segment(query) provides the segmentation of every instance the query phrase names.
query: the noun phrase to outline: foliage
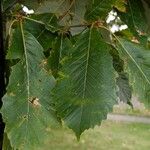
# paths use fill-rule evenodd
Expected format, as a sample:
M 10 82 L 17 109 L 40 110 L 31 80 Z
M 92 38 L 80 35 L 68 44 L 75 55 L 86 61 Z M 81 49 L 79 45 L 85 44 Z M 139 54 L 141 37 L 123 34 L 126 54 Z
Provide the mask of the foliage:
M 6 93 L 3 98 L 3 105 L 1 111 L 4 121 L 6 125 L 5 129 L 6 137 L 10 140 L 10 144 L 13 149 L 25 150 L 34 149 L 38 146 L 43 148 L 43 143 L 46 138 L 52 138 L 51 131 L 58 127 L 64 123 L 75 132 L 78 139 L 84 130 L 88 129 L 100 124 L 103 119 L 106 119 L 108 112 L 112 111 L 113 105 L 116 104 L 119 98 L 131 105 L 131 99 L 132 93 L 136 94 L 148 109 L 150 105 L 150 52 L 148 43 L 149 31 L 149 24 L 146 15 L 143 11 L 145 8 L 143 4 L 148 2 L 141 0 L 62 0 L 36 0 L 32 1 L 28 0 L 3 0 L 4 16 L 6 19 L 6 30 L 7 44 L 6 61 L 10 61 L 10 75 Z M 109 26 L 105 21 L 108 15 L 111 10 L 116 11 L 124 23 L 128 25 L 128 29 L 115 33 L 111 32 Z M 28 14 L 22 11 L 22 5 L 34 10 L 35 14 Z

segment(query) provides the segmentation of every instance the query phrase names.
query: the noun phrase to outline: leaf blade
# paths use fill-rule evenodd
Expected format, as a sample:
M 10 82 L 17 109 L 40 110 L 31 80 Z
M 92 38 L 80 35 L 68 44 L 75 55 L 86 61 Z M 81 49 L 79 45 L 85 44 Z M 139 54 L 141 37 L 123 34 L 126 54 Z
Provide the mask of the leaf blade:
M 55 90 L 55 94 L 54 98 L 56 102 L 56 108 L 59 115 L 63 118 L 65 122 L 76 134 L 77 138 L 79 138 L 82 132 L 85 130 L 95 126 L 95 125 L 100 123 L 104 119 L 106 119 L 107 113 L 112 110 L 113 105 L 116 103 L 115 80 L 114 70 L 112 66 L 112 60 L 109 54 L 108 45 L 104 43 L 97 29 L 93 28 L 87 30 L 81 34 L 79 39 L 75 45 L 73 49 L 73 53 L 71 58 L 63 67 L 64 79 L 59 82 Z M 111 78 L 107 78 L 106 75 L 109 71 L 110 77 Z M 111 86 L 110 93 L 106 92 Z M 59 96 L 56 94 L 59 93 Z M 96 39 L 98 42 L 96 43 Z M 108 65 L 107 67 L 104 65 Z
M 123 9 L 124 7 L 124 2 L 125 4 L 124 0 L 104 0 L 106 1 L 102 0 L 97 0 L 93 1 L 89 0 L 89 4 L 87 8 L 87 11 L 85 15 L 85 19 L 89 21 L 95 21 L 105 19 L 108 15 L 108 13 L 112 10 L 113 6 L 119 8 L 120 8 L 120 4 L 121 5 Z
M 125 39 L 119 38 L 117 38 L 119 42 L 121 45 L 122 46 L 118 48 L 120 55 L 125 62 L 126 69 L 129 74 L 129 80 L 131 83 L 133 87 L 133 90 L 138 97 L 139 97 L 141 101 L 145 103 L 147 107 L 149 107 L 150 89 L 150 64 L 150 54 L 149 50 L 146 49 L 138 44 L 133 43 Z
M 3 118 L 6 123 L 6 127 L 5 131 L 7 134 L 14 149 L 36 149 L 37 145 L 41 146 L 43 143 L 42 141 L 50 134 L 49 130 L 54 126 L 58 127 L 59 123 L 56 116 L 55 111 L 52 107 L 52 103 L 50 95 L 50 91 L 52 90 L 55 85 L 55 80 L 53 76 L 47 72 L 44 68 L 43 61 L 45 58 L 43 54 L 43 49 L 34 37 L 29 33 L 24 31 L 23 27 L 21 22 L 22 44 L 24 48 L 23 51 L 24 53 L 20 61 L 14 66 L 13 65 L 9 83 L 7 88 L 7 92 L 3 99 L 3 106 L 1 111 L 3 116 Z

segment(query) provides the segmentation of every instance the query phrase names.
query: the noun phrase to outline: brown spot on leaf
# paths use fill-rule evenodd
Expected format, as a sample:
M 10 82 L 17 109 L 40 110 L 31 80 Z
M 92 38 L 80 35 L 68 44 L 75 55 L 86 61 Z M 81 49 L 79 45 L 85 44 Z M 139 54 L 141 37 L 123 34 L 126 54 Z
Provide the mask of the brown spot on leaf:
M 43 66 L 47 65 L 47 59 L 43 59 L 41 63 L 40 62 L 40 67 L 45 67 Z
M 33 103 L 33 106 L 38 107 L 42 106 L 41 105 L 38 98 L 36 97 L 32 98 L 30 101 L 32 105 Z
M 15 95 L 16 97 L 16 94 L 12 92 L 10 92 L 9 95 L 14 97 Z
M 145 36 L 147 34 L 145 32 L 138 30 L 139 35 L 141 36 Z
M 94 23 L 94 27 L 98 27 L 98 28 L 104 25 L 104 21 L 102 20 L 98 20 L 100 21 L 95 21 Z
M 133 37 L 131 41 L 138 44 L 140 43 L 138 39 L 135 37 Z
M 27 115 L 24 115 L 23 118 L 26 119 L 28 118 Z
M 46 131 L 49 132 L 51 131 L 51 128 L 46 128 Z

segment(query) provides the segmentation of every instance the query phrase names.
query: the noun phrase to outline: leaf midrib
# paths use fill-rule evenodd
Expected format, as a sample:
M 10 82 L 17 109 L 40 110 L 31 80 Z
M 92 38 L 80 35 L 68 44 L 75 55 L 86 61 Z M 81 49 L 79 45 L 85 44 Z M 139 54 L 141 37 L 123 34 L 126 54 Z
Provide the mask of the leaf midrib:
M 92 26 L 90 29 L 89 36 L 89 40 L 87 41 L 89 41 L 88 45 L 87 54 L 87 59 L 85 69 L 85 73 L 84 77 L 85 75 L 83 86 L 83 93 L 82 97 L 84 100 L 86 91 L 87 78 L 88 72 L 89 60 L 90 54 L 91 44 L 91 40 Z
M 23 29 L 23 25 L 21 21 L 20 20 L 20 24 L 21 30 L 22 38 L 24 50 L 25 59 L 26 69 L 27 83 L 27 88 L 26 86 L 27 90 L 27 101 L 29 101 L 30 97 L 30 81 L 29 68 L 29 64 L 28 59 L 26 46 L 25 41 L 24 33 Z M 29 111 L 29 102 L 27 102 L 28 106 L 27 107 L 27 117 L 28 119 Z
M 84 77 L 86 77 L 84 79 L 83 92 L 82 98 L 84 99 L 85 97 L 86 88 L 87 80 L 88 71 L 89 61 L 90 54 L 91 44 L 91 40 L 92 26 L 90 29 L 89 36 L 89 40 L 87 41 L 89 41 L 88 45 L 87 54 L 87 59 L 86 64 Z M 80 107 L 81 113 L 80 119 L 79 122 L 79 126 L 81 124 L 83 112 L 83 106 L 82 103 Z M 80 129 L 79 133 L 81 133 L 81 125 L 80 127 L 79 131 Z M 78 136 L 80 135 L 77 135 L 78 139 L 79 137 Z

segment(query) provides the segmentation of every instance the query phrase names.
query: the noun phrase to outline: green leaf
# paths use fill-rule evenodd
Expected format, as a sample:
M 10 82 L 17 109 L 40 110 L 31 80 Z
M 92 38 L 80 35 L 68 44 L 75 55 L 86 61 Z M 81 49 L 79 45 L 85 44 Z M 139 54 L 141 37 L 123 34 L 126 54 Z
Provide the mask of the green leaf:
M 145 16 L 145 12 L 143 6 L 143 4 L 141 0 L 128 0 L 126 13 L 118 13 L 121 19 L 124 23 L 128 25 L 128 26 L 132 33 L 133 32 L 136 36 L 137 34 L 137 32 L 141 34 L 145 33 L 147 31 L 148 27 L 147 21 Z
M 87 8 L 87 11 L 85 15 L 85 19 L 89 21 L 95 21 L 99 20 L 104 19 L 108 16 L 108 13 L 112 10 L 113 6 L 120 8 L 121 7 L 117 4 L 120 3 L 120 4 L 124 3 L 124 0 L 96 0 L 92 1 L 94 0 L 89 0 L 89 4 Z
M 48 49 L 52 48 L 53 43 L 55 40 L 57 34 L 51 32 L 55 32 L 56 29 L 57 31 L 57 23 L 56 16 L 55 16 L 52 14 L 42 14 L 40 15 L 32 15 L 32 17 L 26 17 L 26 18 L 23 23 L 25 30 L 29 32 L 34 35 L 40 44 L 41 44 L 45 51 L 50 50 Z M 20 43 L 22 43 L 21 33 L 20 28 L 17 21 L 15 26 L 11 29 L 11 33 L 10 36 L 7 57 L 5 58 L 10 59 L 16 59 L 21 58 L 22 54 L 23 54 L 23 47 L 20 46 L 24 46 Z M 51 22 L 51 26 L 50 24 Z
M 50 31 L 53 32 L 55 32 L 59 29 L 58 20 L 55 14 L 49 13 L 45 13 L 41 14 L 31 15 L 31 17 L 26 17 L 26 19 L 27 19 L 34 22 L 45 25 L 45 28 Z
M 3 0 L 3 7 L 4 11 L 12 6 L 17 3 L 15 0 Z
M 26 19 L 24 22 L 24 26 L 25 30 L 29 32 L 33 35 L 35 36 L 38 41 L 42 46 L 44 49 L 44 51 L 46 51 L 52 48 L 53 47 L 53 43 L 54 43 L 57 36 L 57 34 L 53 33 L 45 28 L 45 24 L 42 24 L 35 21 L 37 20 L 33 20 L 29 18 L 30 19 Z
M 114 48 L 116 47 L 112 47 L 110 51 L 110 53 L 113 59 L 113 64 L 114 68 L 119 75 L 121 73 L 124 72 L 124 63 L 122 59 L 120 57 L 118 51 Z
M 72 56 L 62 67 L 62 72 L 63 79 L 58 81 L 58 83 L 54 91 L 54 99 L 56 104 L 56 108 L 60 116 L 69 127 L 75 132 L 78 139 L 83 131 L 101 123 L 101 121 L 107 117 L 107 113 L 112 110 L 113 105 L 115 104 L 117 99 L 116 96 L 115 78 L 114 71 L 112 64 L 112 59 L 109 53 L 110 47 L 104 42 L 98 29 L 92 27 L 80 34 L 80 37 L 74 46 Z
M 12 70 L 9 81 L 9 84 L 7 88 L 7 92 L 3 98 L 3 104 L 1 112 L 2 112 L 3 118 L 6 124 L 5 131 L 7 134 L 11 144 L 14 149 L 30 150 L 43 145 L 44 140 L 51 134 L 51 128 L 60 126 L 55 115 L 55 111 L 52 106 L 52 102 L 50 94 L 52 89 L 55 85 L 55 80 L 53 76 L 44 69 L 44 62 L 45 58 L 43 54 L 43 49 L 34 37 L 23 29 L 22 23 L 20 23 L 20 27 L 22 38 L 22 43 L 20 43 L 23 53 L 21 60 L 17 64 L 11 68 Z
M 122 100 L 125 104 L 126 103 L 130 104 L 131 103 L 132 93 L 132 89 L 130 85 L 129 84 L 129 80 L 127 74 L 123 73 L 120 73 L 118 78 L 117 79 L 117 84 L 119 89 L 118 94 L 118 96 L 121 102 Z
M 79 0 L 72 0 L 73 6 L 72 4 L 71 12 L 73 16 L 72 24 L 78 24 L 79 21 L 81 24 L 84 23 L 84 16 L 86 11 L 86 7 L 88 3 L 88 0 L 83 0 L 85 1 Z
M 34 10 L 36 14 L 47 13 L 63 14 L 64 10 L 65 12 L 68 7 L 69 7 L 70 3 L 70 0 L 31 0 L 33 1 L 29 0 L 24 0 L 23 3 L 26 6 L 30 9 L 33 9 Z
M 67 57 L 68 57 L 71 52 L 72 44 L 70 40 L 66 37 L 62 35 L 60 37 L 56 38 L 56 40 L 52 49 L 50 53 L 50 57 L 48 59 L 48 64 L 49 68 L 51 68 L 52 73 L 54 77 L 57 77 L 58 75 L 59 70 L 61 66 L 60 63 L 61 65 L 61 61 Z
M 18 59 L 22 57 L 23 53 L 23 48 L 22 41 L 23 43 L 22 39 L 21 30 L 18 23 L 17 24 L 16 28 L 11 30 L 9 42 L 9 46 L 6 58 L 9 59 Z
M 115 9 L 116 8 L 121 12 L 126 12 L 126 0 L 116 0 L 114 4 Z
M 144 48 L 138 44 L 133 43 L 127 40 L 121 38 L 117 38 L 118 41 L 120 46 L 119 45 L 118 50 L 122 59 L 124 60 L 126 69 L 129 75 L 129 80 L 133 88 L 133 92 L 137 95 L 138 95 L 140 100 L 145 103 L 148 108 L 150 105 L 150 51 Z
M 7 134 L 4 134 L 3 145 L 3 150 L 15 150 L 11 147 L 10 143 L 9 138 L 8 140 Z
M 69 25 L 73 26 L 85 24 L 86 21 L 85 21 L 84 17 L 86 12 L 86 8 L 88 3 L 88 0 L 83 0 L 85 1 L 81 0 L 72 0 L 72 8 L 71 6 L 69 14 L 71 14 L 70 18 Z M 83 27 L 85 26 L 81 27 L 80 26 L 78 27 L 72 27 L 70 30 L 72 35 L 76 35 L 82 32 L 86 27 L 87 26 Z
M 120 100 L 120 101 L 124 101 L 122 102 L 127 103 L 132 106 L 131 101 L 132 93 L 132 89 L 130 83 L 129 85 L 129 81 L 128 74 L 124 72 L 124 61 L 122 60 L 121 59 L 117 50 L 116 50 L 113 46 L 110 52 L 110 53 L 113 58 L 113 64 L 114 68 L 118 74 L 118 76 L 116 80 L 116 83 L 118 87 L 118 89 L 117 93 Z

